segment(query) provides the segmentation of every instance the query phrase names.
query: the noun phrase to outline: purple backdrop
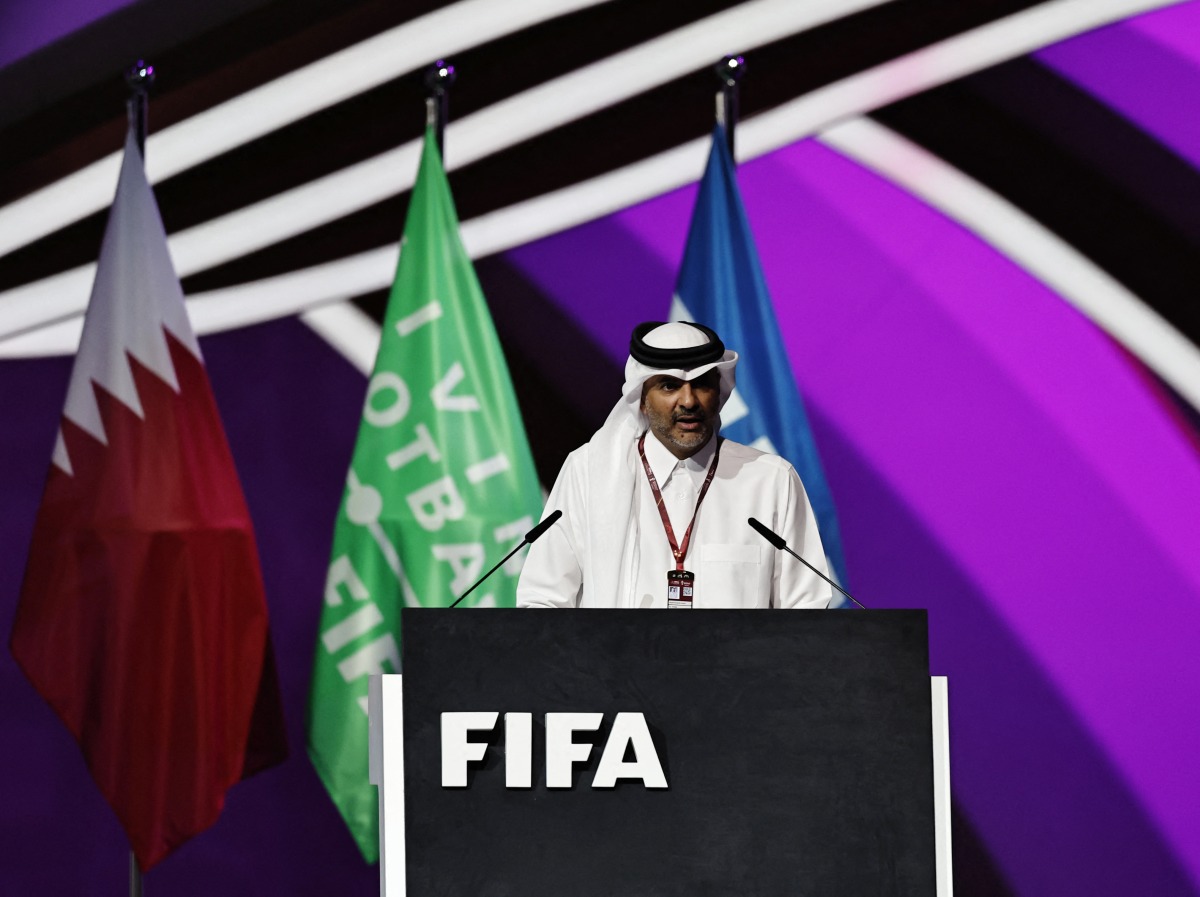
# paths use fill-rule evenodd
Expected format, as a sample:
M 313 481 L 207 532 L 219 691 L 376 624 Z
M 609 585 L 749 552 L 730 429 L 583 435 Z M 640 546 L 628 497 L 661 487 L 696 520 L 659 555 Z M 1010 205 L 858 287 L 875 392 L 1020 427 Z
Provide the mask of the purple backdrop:
M 37 50 L 133 2 L 133 0 L 57 0 L 52 4 L 13 2 L 0 2 L 0 68 Z

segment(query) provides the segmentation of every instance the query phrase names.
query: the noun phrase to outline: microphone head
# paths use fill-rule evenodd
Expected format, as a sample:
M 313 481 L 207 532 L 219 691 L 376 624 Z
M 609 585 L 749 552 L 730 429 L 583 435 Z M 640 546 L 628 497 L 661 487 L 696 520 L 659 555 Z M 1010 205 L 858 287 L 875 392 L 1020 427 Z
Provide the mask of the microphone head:
M 749 517 L 747 522 L 751 527 L 768 541 L 771 545 L 777 549 L 784 549 L 786 546 L 786 541 L 753 517 Z
M 523 540 L 527 543 L 532 543 L 554 524 L 561 517 L 563 512 L 558 508 L 549 515 L 526 534 Z

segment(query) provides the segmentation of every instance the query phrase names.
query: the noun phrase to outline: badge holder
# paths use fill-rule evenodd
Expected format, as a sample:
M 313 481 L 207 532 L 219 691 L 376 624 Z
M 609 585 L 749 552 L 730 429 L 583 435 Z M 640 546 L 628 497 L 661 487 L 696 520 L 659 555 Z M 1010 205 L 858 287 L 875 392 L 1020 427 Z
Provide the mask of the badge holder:
M 667 608 L 676 608 L 691 609 L 693 605 L 694 583 L 694 573 L 684 570 L 669 570 L 667 574 L 668 593 Z

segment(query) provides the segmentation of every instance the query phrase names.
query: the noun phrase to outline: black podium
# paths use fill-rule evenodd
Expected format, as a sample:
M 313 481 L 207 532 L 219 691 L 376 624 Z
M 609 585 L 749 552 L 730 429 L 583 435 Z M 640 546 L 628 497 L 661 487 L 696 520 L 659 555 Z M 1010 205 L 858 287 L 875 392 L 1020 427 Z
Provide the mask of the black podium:
M 412 609 L 403 613 L 403 794 L 407 897 L 587 897 L 871 895 L 936 895 L 931 710 L 926 617 L 924 611 L 540 611 Z M 658 789 L 635 777 L 599 789 L 593 784 L 617 714 L 641 714 L 668 787 Z M 550 788 L 546 781 L 546 714 L 603 713 L 599 730 L 571 735 L 575 744 L 593 744 L 587 760 L 573 765 L 569 788 Z M 483 759 L 469 763 L 465 787 L 444 787 L 442 714 L 467 711 L 497 712 L 496 728 L 469 733 Z M 506 713 L 532 713 L 532 748 L 522 747 L 524 765 L 532 770 L 529 787 L 507 787 Z M 639 760 L 631 743 L 622 759 Z

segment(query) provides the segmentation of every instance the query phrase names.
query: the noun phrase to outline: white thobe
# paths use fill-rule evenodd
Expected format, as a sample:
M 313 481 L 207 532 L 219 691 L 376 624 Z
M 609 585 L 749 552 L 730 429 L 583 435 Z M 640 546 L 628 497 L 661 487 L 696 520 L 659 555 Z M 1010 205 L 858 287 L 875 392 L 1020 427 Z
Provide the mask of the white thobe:
M 784 459 L 723 439 L 716 473 L 697 515 L 684 567 L 696 575 L 693 608 L 824 608 L 831 602 L 832 588 L 795 559 L 774 548 L 746 523 L 753 516 L 784 538 L 789 547 L 826 574 L 827 566 L 813 511 L 795 469 Z M 546 511 L 563 510 L 563 517 L 531 547 L 518 584 L 518 607 L 590 607 L 665 608 L 667 604 L 667 571 L 676 569 L 673 555 L 649 484 L 635 451 L 631 455 L 637 467 L 631 479 L 634 494 L 626 532 L 613 534 L 612 547 L 594 558 L 596 540 L 586 533 L 590 503 L 612 501 L 614 483 L 589 481 L 591 443 L 570 454 L 548 499 Z M 677 541 L 681 545 L 715 450 L 715 438 L 689 459 L 677 460 L 653 434 L 646 434 L 645 453 L 661 489 Z M 615 588 L 602 595 L 588 585 L 598 564 L 621 565 Z

